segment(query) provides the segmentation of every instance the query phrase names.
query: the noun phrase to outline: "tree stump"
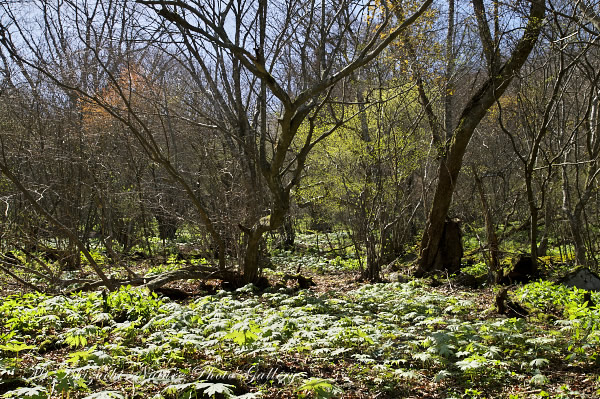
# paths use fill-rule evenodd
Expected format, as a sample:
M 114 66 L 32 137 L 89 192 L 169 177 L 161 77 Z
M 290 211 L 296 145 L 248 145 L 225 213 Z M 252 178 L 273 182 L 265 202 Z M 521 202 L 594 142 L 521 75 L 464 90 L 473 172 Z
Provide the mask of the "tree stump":
M 537 271 L 534 266 L 532 257 L 527 255 L 520 255 L 516 260 L 513 265 L 510 271 L 505 274 L 501 280 L 501 283 L 504 284 L 527 283 L 533 279 L 537 276 Z
M 446 270 L 452 274 L 460 271 L 463 254 L 462 237 L 460 226 L 460 220 L 456 218 L 455 219 L 447 220 L 444 225 L 444 229 L 439 249 L 436 256 L 434 270 Z
M 508 292 L 510 287 L 504 287 L 499 292 L 496 297 L 496 309 L 499 314 L 505 315 L 510 318 L 524 318 L 528 316 L 528 311 L 519 304 L 508 299 Z

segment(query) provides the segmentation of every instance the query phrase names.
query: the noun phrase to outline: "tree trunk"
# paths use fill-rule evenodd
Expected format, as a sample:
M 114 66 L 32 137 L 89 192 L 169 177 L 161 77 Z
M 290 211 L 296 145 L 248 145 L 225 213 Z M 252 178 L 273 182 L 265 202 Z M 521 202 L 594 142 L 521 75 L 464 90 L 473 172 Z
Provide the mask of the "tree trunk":
M 590 185 L 586 184 L 586 189 L 575 205 L 573 212 L 571 209 L 571 194 L 568 181 L 568 176 L 567 167 L 563 165 L 562 172 L 563 196 L 562 210 L 566 217 L 572 237 L 575 250 L 575 260 L 576 264 L 586 266 L 588 265 L 585 245 L 581 228 L 583 226 L 582 219 L 582 213 L 590 191 Z M 567 159 L 567 155 L 565 155 L 565 162 Z
M 371 282 L 376 282 L 380 281 L 381 262 L 381 258 L 377 252 L 377 239 L 372 231 L 367 233 L 366 242 L 366 254 L 367 256 L 366 267 L 362 276 L 365 279 Z
M 587 253 L 581 229 L 581 226 L 583 226 L 582 218 L 580 213 L 575 213 L 568 218 L 570 228 L 572 236 L 575 249 L 575 261 L 577 265 L 588 266 Z
M 454 43 L 455 29 L 455 0 L 448 0 L 448 29 L 446 39 L 446 69 L 445 74 L 446 84 L 444 96 L 445 116 L 445 124 L 444 122 L 446 140 L 452 135 L 453 116 L 453 94 L 455 89 L 453 79 L 453 75 L 455 68 Z
M 491 211 L 487 202 L 482 182 L 476 171 L 474 165 L 472 169 L 479 194 L 486 228 L 486 234 L 488 243 L 489 263 L 488 281 L 492 283 L 498 283 L 502 276 L 499 259 L 499 246 Z
M 550 228 L 552 223 L 551 216 L 552 215 L 551 202 L 548 198 L 543 206 L 545 206 L 544 215 L 544 230 L 541 238 L 540 243 L 537 249 L 537 255 L 538 257 L 542 256 L 546 256 L 548 251 L 548 247 L 550 232 Z
M 258 282 L 261 260 L 261 246 L 263 242 L 263 238 L 265 233 L 270 231 L 274 231 L 281 227 L 284 223 L 289 210 L 289 192 L 284 196 L 278 196 L 282 200 L 278 204 L 283 205 L 274 207 L 268 217 L 264 217 L 259 220 L 250 228 L 240 225 L 239 226 L 244 236 L 242 267 L 243 273 L 242 279 L 245 284 Z
M 461 261 L 463 256 L 462 236 L 460 227 L 460 223 L 457 219 L 445 221 L 442 235 L 437 255 L 434 261 L 434 270 L 445 270 L 451 274 L 457 273 L 460 269 L 462 265 Z
M 175 240 L 178 226 L 178 222 L 177 218 L 171 215 L 167 214 L 167 212 L 162 210 L 158 210 L 154 216 L 158 226 L 159 238 L 162 240 Z
M 419 268 L 417 271 L 417 276 L 434 270 L 436 266 L 436 261 L 444 230 L 444 223 L 448 214 L 455 182 L 459 172 L 462 162 L 462 153 L 459 158 L 453 157 L 450 159 L 442 158 L 438 171 L 438 182 L 421 242 L 419 264 Z
M 282 233 L 283 239 L 283 248 L 289 250 L 294 248 L 295 242 L 295 233 L 292 216 L 286 217 L 284 222 L 280 229 Z
M 530 210 L 531 214 L 530 216 L 531 220 L 530 229 L 530 249 L 532 265 L 533 270 L 537 272 L 537 244 L 538 228 L 537 224 L 538 220 L 538 211 L 537 207 L 533 206 Z
M 243 282 L 246 284 L 257 282 L 259 276 L 260 262 L 260 245 L 262 241 L 263 233 L 255 230 L 246 233 L 246 242 L 243 263 Z
M 489 77 L 465 106 L 453 132 L 453 136 L 447 145 L 441 158 L 438 170 L 438 182 L 421 242 L 420 255 L 416 275 L 419 276 L 434 270 L 444 230 L 444 223 L 447 217 L 456 183 L 461 167 L 466 148 L 475 129 L 488 110 L 502 95 L 516 74 L 527 59 L 535 44 L 540 33 L 545 13 L 545 1 L 531 2 L 530 13 L 523 37 L 516 46 L 508 60 L 497 72 L 493 70 Z M 473 0 L 479 2 L 479 7 L 483 8 L 483 2 L 479 0 Z M 479 28 L 489 30 L 489 26 L 483 26 Z
M 533 179 L 533 162 L 529 162 L 526 168 L 525 173 L 526 192 L 530 215 L 530 221 L 531 219 L 529 236 L 530 240 L 530 251 L 533 271 L 537 270 L 537 256 L 538 216 L 539 209 L 536 204 L 532 181 Z

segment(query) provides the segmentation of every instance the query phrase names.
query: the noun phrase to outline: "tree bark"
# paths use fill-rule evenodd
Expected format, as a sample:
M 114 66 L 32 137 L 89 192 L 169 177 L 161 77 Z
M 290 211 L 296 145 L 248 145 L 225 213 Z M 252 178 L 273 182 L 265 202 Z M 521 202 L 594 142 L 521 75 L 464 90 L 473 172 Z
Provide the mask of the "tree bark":
M 243 269 L 243 280 L 246 284 L 254 282 L 258 280 L 260 265 L 260 245 L 262 241 L 263 233 L 255 230 L 251 230 L 246 235 L 246 239 L 247 241 L 244 254 Z
M 381 257 L 377 250 L 377 240 L 373 231 L 368 231 L 366 238 L 366 253 L 367 257 L 366 266 L 362 277 L 370 282 L 376 282 L 380 281 L 381 261 Z
M 444 96 L 445 118 L 445 131 L 446 139 L 450 138 L 452 133 L 453 117 L 454 119 L 453 110 L 454 103 L 453 98 L 455 88 L 453 80 L 453 75 L 455 68 L 454 43 L 455 29 L 455 0 L 449 0 L 448 5 L 448 28 L 446 40 L 446 70 L 445 72 L 446 84 Z
M 538 223 L 538 219 L 539 209 L 536 203 L 532 184 L 533 177 L 530 169 L 528 166 L 526 173 L 526 184 L 527 200 L 530 212 L 530 221 L 531 219 L 529 236 L 530 240 L 530 249 L 532 266 L 535 271 L 537 268 L 537 251 Z
M 486 230 L 486 234 L 488 243 L 489 263 L 488 281 L 492 283 L 498 283 L 502 276 L 499 259 L 499 246 L 491 211 L 488 204 L 481 179 L 478 175 L 474 166 L 472 168 L 475 181 L 480 198 Z

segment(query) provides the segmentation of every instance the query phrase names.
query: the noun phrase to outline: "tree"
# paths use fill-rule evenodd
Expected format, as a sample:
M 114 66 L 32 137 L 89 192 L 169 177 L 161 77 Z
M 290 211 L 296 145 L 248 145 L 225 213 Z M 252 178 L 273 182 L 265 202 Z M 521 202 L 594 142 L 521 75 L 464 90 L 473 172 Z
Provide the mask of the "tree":
M 221 113 L 229 116 L 236 133 L 233 138 L 245 148 L 240 154 L 247 160 L 249 179 L 258 187 L 264 182 L 269 198 L 269 213 L 266 219 L 256 208 L 240 227 L 245 236 L 243 271 L 245 281 L 255 281 L 259 268 L 259 249 L 264 233 L 277 229 L 283 224 L 290 207 L 290 193 L 301 179 L 307 156 L 315 145 L 333 132 L 345 119 L 342 114 L 332 129 L 315 136 L 315 121 L 332 95 L 334 87 L 374 59 L 393 41 L 425 12 L 432 2 L 427 0 L 411 14 L 405 15 L 392 30 L 388 31 L 393 15 L 390 5 L 385 6 L 378 26 L 364 25 L 366 5 L 359 2 L 342 1 L 333 5 L 315 2 L 295 6 L 286 4 L 281 14 L 278 9 L 285 5 L 260 1 L 256 7 L 240 8 L 241 4 L 218 4 L 216 8 L 207 9 L 205 2 L 159 1 L 139 1 L 153 8 L 156 14 L 177 28 L 177 34 L 203 72 L 202 78 L 210 83 L 212 94 L 222 107 Z M 256 124 L 242 105 L 245 94 L 240 89 L 240 80 L 243 73 L 248 73 L 260 82 L 256 102 L 258 116 Z M 296 53 L 301 67 L 300 75 L 293 86 L 285 83 L 291 78 L 281 71 L 280 54 Z M 208 54 L 197 50 L 210 48 L 221 73 L 225 73 L 225 58 L 230 59 L 232 75 L 224 81 L 222 90 L 212 76 L 212 69 L 205 60 Z M 365 42 L 361 48 L 347 49 L 345 36 L 357 26 L 367 30 Z M 293 145 L 299 129 L 305 121 L 309 125 L 305 141 L 295 150 Z M 276 130 L 269 129 L 267 107 L 279 108 Z M 233 84 L 233 94 L 227 91 L 229 78 Z M 268 26 L 267 21 L 277 21 L 278 26 Z M 273 29 L 274 33 L 267 37 L 267 29 Z M 272 97 L 267 100 L 267 89 Z
M 111 192 L 103 191 L 109 184 L 126 175 L 114 165 L 117 143 L 98 142 L 84 132 L 81 108 L 82 93 L 96 92 L 106 81 L 106 72 L 96 58 L 95 50 L 101 49 L 112 62 L 111 69 L 123 62 L 122 53 L 126 47 L 124 35 L 115 16 L 121 9 L 114 3 L 104 7 L 85 10 L 94 16 L 79 24 L 81 16 L 69 13 L 70 5 L 58 5 L 45 2 L 33 2 L 25 4 L 2 4 L 2 18 L 0 22 L 0 34 L 1 50 L 6 67 L 2 76 L 9 85 L 8 95 L 24 100 L 13 109 L 20 108 L 25 126 L 19 140 L 27 145 L 14 147 L 10 131 L 2 131 L 2 173 L 19 191 L 36 215 L 36 234 L 31 234 L 35 247 L 20 247 L 30 256 L 50 256 L 70 268 L 78 267 L 82 255 L 105 286 L 112 288 L 113 284 L 91 254 L 89 241 L 97 222 L 97 205 L 115 215 L 125 201 L 117 202 Z M 46 276 L 54 284 L 60 281 L 60 270 L 56 275 Z M 119 238 L 121 229 L 116 227 L 107 235 Z M 113 225 L 120 217 L 106 219 L 103 213 L 100 218 Z M 117 185 L 121 189 L 129 184 L 123 178 Z M 106 155 L 100 162 L 96 162 L 101 154 Z M 25 18 L 31 12 L 35 17 Z M 103 37 L 97 32 L 107 32 Z M 78 46 L 83 41 L 86 46 Z M 107 249 L 111 246 L 105 241 Z M 119 198 L 127 197 L 122 193 Z
M 314 147 L 348 119 L 343 111 L 330 130 L 316 133 L 316 120 L 356 71 L 370 63 L 428 9 L 433 0 L 415 5 L 392 26 L 395 5 L 386 3 L 373 19 L 367 20 L 369 5 L 359 1 L 317 2 L 306 4 L 261 1 L 257 3 L 227 2 L 141 1 L 136 4 L 128 1 L 110 3 L 73 1 L 63 3 L 31 2 L 40 10 L 30 18 L 22 18 L 25 9 L 14 3 L 2 4 L 1 44 L 15 65 L 20 65 L 23 79 L 32 71 L 43 77 L 45 85 L 60 88 L 75 106 L 86 104 L 102 110 L 112 122 L 103 127 L 104 131 L 126 133 L 137 141 L 138 151 L 162 171 L 195 208 L 200 224 L 216 247 L 220 270 L 225 269 L 230 249 L 237 248 L 245 282 L 257 281 L 263 234 L 283 225 L 290 208 L 290 193 L 302 178 L 307 156 Z M 172 71 L 178 71 L 177 79 L 189 82 L 188 91 L 177 91 L 178 83 L 153 84 Z M 347 38 L 351 30 L 366 40 L 358 47 L 350 47 Z M 194 151 L 201 154 L 196 162 L 180 163 L 176 157 L 191 157 Z M 133 70 L 142 65 L 144 85 L 138 85 Z M 304 141 L 297 142 L 298 131 L 302 125 L 309 126 Z M 299 64 L 299 73 L 294 73 L 287 62 Z M 41 32 L 48 32 L 42 46 L 38 39 Z M 178 138 L 186 138 L 185 144 L 174 147 Z
M 502 95 L 527 59 L 537 40 L 543 25 L 545 13 L 545 1 L 532 1 L 522 35 L 504 62 L 500 54 L 501 46 L 501 35 L 493 36 L 490 27 L 483 0 L 473 0 L 473 5 L 477 21 L 477 25 L 487 69 L 487 77 L 463 108 L 452 134 L 443 145 L 437 176 L 437 183 L 421 243 L 417 274 L 422 274 L 432 271 L 437 265 L 436 261 L 444 232 L 444 225 L 468 144 L 477 126 L 488 110 Z
M 328 215 L 328 223 L 348 229 L 360 262 L 362 279 L 370 281 L 380 281 L 382 268 L 406 252 L 413 243 L 412 222 L 420 201 L 413 201 L 414 194 L 411 189 L 415 171 L 426 156 L 425 129 L 419 124 L 412 123 L 419 111 L 416 101 L 417 91 L 405 76 L 394 76 L 393 71 L 376 61 L 373 73 L 373 88 L 364 93 L 364 97 L 369 99 L 368 106 L 361 107 L 362 101 L 347 107 L 354 108 L 356 117 L 348 121 L 309 155 L 307 162 L 307 174 L 296 191 L 297 200 L 303 207 L 322 208 L 321 214 Z M 324 122 L 320 129 L 326 129 L 336 121 Z

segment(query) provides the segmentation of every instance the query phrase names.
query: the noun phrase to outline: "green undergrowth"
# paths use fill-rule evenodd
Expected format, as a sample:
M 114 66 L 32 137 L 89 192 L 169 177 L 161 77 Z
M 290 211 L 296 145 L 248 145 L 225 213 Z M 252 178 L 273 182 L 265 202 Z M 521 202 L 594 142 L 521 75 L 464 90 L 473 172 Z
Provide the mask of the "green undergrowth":
M 358 259 L 342 256 L 325 256 L 314 254 L 306 254 L 296 253 L 289 251 L 282 251 L 270 257 L 274 266 L 274 270 L 280 273 L 291 272 L 298 270 L 302 272 L 310 272 L 320 274 L 328 274 L 340 272 L 356 272 L 360 270 L 360 265 Z
M 376 397 L 380 398 L 423 397 L 435 392 L 442 397 L 587 397 L 598 393 L 598 353 L 600 316 L 596 307 L 585 306 L 581 292 L 538 281 L 520 288 L 513 294 L 535 314 L 529 320 L 500 318 L 480 303 L 483 292 L 466 293 L 435 290 L 419 282 L 366 285 L 352 291 L 322 293 L 284 289 L 255 292 L 251 285 L 230 293 L 223 291 L 184 303 L 177 303 L 137 288 L 125 288 L 113 293 L 86 293 L 68 296 L 25 294 L 6 297 L 0 303 L 0 392 L 3 398 L 191 398 Z M 585 392 L 575 382 L 585 380 Z M 534 316 L 552 313 L 554 318 Z M 598 304 L 598 293 L 591 297 Z

